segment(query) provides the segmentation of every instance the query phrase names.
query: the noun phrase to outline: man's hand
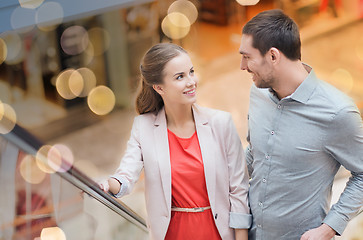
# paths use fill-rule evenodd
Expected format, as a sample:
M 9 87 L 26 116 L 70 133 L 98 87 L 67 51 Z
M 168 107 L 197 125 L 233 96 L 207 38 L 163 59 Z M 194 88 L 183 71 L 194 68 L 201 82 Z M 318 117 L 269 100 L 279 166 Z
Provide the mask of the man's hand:
M 331 227 L 324 223 L 320 227 L 312 229 L 304 233 L 300 239 L 301 240 L 329 240 L 333 238 L 335 236 L 336 232 Z

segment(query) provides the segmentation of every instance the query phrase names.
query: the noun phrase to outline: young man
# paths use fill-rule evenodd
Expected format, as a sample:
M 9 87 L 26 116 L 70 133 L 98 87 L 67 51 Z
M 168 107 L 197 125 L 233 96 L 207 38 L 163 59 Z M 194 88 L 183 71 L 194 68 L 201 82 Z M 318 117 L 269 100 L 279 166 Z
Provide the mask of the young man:
M 254 223 L 249 231 L 250 239 L 289 239 L 315 239 L 324 240 L 342 234 L 349 220 L 357 214 L 363 203 L 363 125 L 359 111 L 351 99 L 333 87 L 317 78 L 312 68 L 301 62 L 300 41 L 299 31 L 296 23 L 281 11 L 276 9 L 259 13 L 244 26 L 241 42 L 240 52 L 242 56 L 241 69 L 250 72 L 255 83 L 251 90 L 250 98 L 248 146 L 246 150 L 246 154 L 250 177 L 249 200 Z M 331 191 L 334 178 L 341 164 L 353 174 L 338 202 L 330 210 Z

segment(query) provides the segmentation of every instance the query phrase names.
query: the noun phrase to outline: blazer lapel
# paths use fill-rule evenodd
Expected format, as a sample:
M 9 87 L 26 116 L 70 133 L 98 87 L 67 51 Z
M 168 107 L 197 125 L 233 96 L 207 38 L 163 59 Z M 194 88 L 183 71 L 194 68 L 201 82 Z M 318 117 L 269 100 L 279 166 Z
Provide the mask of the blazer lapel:
M 156 153 L 157 159 L 159 166 L 161 180 L 164 193 L 165 203 L 168 209 L 168 212 L 171 212 L 171 171 L 170 158 L 168 138 L 166 121 L 165 112 L 164 108 L 158 112 L 154 125 L 154 141 L 156 149 Z
M 215 146 L 213 143 L 213 138 L 212 131 L 208 123 L 208 120 L 205 115 L 203 115 L 202 109 L 195 105 L 193 105 L 193 113 L 196 126 L 197 134 L 201 150 L 202 157 L 204 166 L 204 170 L 207 188 L 208 195 L 209 199 L 212 209 L 214 209 L 215 203 L 215 196 L 216 178 L 214 153 L 213 153 Z

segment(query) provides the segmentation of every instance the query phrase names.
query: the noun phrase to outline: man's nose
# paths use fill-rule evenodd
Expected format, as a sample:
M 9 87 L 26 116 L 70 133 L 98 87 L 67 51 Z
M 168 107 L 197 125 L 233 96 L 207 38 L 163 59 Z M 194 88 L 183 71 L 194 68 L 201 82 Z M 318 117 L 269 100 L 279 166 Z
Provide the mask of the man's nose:
M 246 61 L 242 58 L 241 60 L 240 69 L 243 70 L 247 70 L 247 65 Z

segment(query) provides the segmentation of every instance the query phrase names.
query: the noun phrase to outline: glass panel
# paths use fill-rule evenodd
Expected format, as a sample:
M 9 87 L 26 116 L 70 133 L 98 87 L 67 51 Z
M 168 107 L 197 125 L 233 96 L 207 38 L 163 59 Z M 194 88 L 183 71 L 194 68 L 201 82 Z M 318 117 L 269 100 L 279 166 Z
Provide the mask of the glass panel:
M 62 177 L 63 175 L 44 173 L 38 166 L 34 157 L 21 150 L 16 146 L 1 136 L 0 137 L 0 182 L 1 192 L 6 194 L 0 194 L 0 239 L 15 239 L 19 240 L 28 239 L 36 240 L 45 239 L 73 239 L 77 240 L 88 239 L 147 239 L 147 232 L 135 225 L 78 188 Z

